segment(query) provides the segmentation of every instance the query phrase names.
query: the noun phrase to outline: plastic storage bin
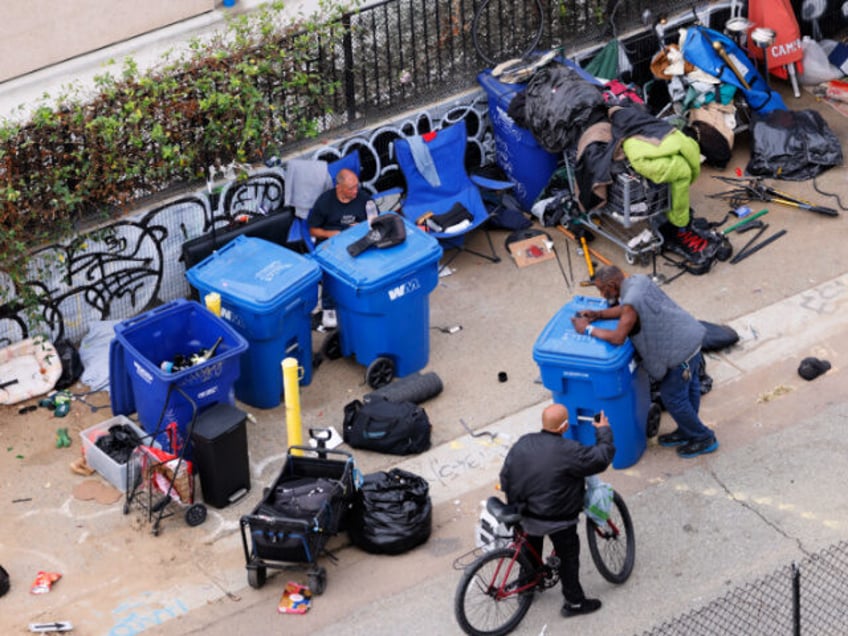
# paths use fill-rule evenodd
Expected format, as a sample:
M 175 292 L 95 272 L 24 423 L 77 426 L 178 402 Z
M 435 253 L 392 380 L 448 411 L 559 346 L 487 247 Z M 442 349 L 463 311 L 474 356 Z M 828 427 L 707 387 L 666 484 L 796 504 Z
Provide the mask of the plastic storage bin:
M 111 426 L 124 425 L 132 429 L 143 443 L 151 444 L 151 437 L 147 434 L 128 418 L 120 415 L 85 429 L 80 434 L 86 463 L 95 470 L 111 484 L 123 492 L 127 491 L 128 462 L 120 463 L 97 446 L 97 440 L 108 434 Z M 140 471 L 136 470 L 132 473 L 138 475 Z
M 210 292 L 219 292 L 222 300 L 221 317 L 229 323 L 247 340 L 249 347 L 242 359 L 241 373 L 235 384 L 235 395 L 241 401 L 259 408 L 272 408 L 280 405 L 283 388 L 281 361 L 287 357 L 295 357 L 302 372 L 300 384 L 309 386 L 312 376 L 312 353 L 311 312 L 317 303 L 321 270 L 313 260 L 264 239 L 240 236 L 206 258 L 185 273 L 189 283 L 198 290 L 201 298 Z
M 164 450 L 174 453 L 190 442 L 187 429 L 192 422 L 195 407 L 198 412 L 217 403 L 234 403 L 234 384 L 239 375 L 239 358 L 247 349 L 247 341 L 226 322 L 195 301 L 178 299 L 116 325 L 110 356 L 110 395 L 113 413 L 127 415 L 126 409 L 134 407 L 144 431 L 157 434 L 156 439 Z M 183 370 L 169 373 L 159 367 L 165 361 L 173 361 L 176 354 L 187 355 L 211 347 L 219 337 L 223 338 L 214 356 L 206 361 Z M 170 423 L 177 423 L 177 438 L 175 449 L 165 431 Z M 185 455 L 190 458 L 190 446 Z M 127 389 L 133 394 L 126 396 Z
M 389 248 L 372 247 L 355 257 L 348 254 L 347 247 L 364 236 L 369 229 L 366 223 L 356 225 L 318 245 L 313 256 L 324 272 L 324 285 L 337 304 L 338 332 L 341 356 L 354 355 L 360 364 L 370 366 L 365 378 L 373 388 L 381 386 L 370 381 L 369 374 L 374 368 L 371 363 L 387 362 L 394 372 L 387 375 L 402 377 L 426 367 L 429 357 L 430 328 L 429 317 L 429 294 L 438 284 L 438 262 L 444 252 L 437 241 L 405 219 L 406 235 L 404 242 Z
M 556 170 L 559 156 L 545 150 L 538 144 L 530 130 L 520 127 L 508 114 L 509 105 L 516 94 L 525 88 L 523 84 L 507 84 L 499 81 L 487 70 L 477 76 L 478 82 L 486 92 L 488 97 L 489 118 L 492 126 L 495 142 L 496 162 L 516 185 L 513 191 L 519 202 L 525 209 L 529 210 Z
M 599 310 L 608 307 L 604 299 L 576 296 L 559 310 L 542 331 L 534 344 L 533 356 L 540 369 L 544 386 L 551 391 L 555 402 L 565 405 L 569 411 L 570 426 L 564 435 L 587 445 L 595 444 L 595 433 L 591 421 L 597 411 L 604 410 L 609 420 L 617 449 L 612 464 L 617 469 L 628 468 L 639 460 L 647 445 L 646 430 L 650 400 L 650 383 L 647 374 L 634 360 L 634 349 L 629 340 L 617 347 L 602 340 L 575 332 L 570 318 L 578 311 L 588 309 Z M 593 322 L 601 328 L 614 328 L 615 320 Z

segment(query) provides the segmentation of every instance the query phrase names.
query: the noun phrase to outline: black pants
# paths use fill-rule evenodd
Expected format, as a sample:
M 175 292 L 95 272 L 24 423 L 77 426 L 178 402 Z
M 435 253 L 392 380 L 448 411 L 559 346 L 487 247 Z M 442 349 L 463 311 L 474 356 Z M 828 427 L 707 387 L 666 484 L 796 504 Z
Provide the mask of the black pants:
M 577 523 L 567 528 L 548 535 L 556 553 L 560 560 L 559 574 L 564 598 L 570 603 L 581 603 L 585 598 L 584 592 L 579 581 L 579 566 L 580 544 L 577 529 Z M 544 536 L 528 536 L 528 541 L 540 556 L 544 558 L 542 550 Z

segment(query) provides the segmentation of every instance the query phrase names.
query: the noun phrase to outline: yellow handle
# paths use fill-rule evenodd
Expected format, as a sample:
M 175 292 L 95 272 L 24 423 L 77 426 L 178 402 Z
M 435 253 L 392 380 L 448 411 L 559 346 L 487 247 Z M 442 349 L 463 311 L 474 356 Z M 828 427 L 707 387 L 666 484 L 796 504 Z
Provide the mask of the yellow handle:
M 594 270 L 588 246 L 586 241 L 585 236 L 581 236 L 580 239 L 581 245 L 583 252 L 584 257 L 586 262 L 590 280 L 594 278 Z

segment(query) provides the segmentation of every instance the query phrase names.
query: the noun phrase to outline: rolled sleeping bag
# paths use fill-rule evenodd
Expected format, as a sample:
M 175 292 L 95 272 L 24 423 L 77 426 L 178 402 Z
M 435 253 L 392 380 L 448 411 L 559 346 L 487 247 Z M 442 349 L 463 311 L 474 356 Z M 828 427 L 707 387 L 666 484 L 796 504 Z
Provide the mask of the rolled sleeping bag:
M 422 374 L 417 372 L 396 380 L 364 396 L 362 401 L 367 402 L 378 397 L 394 402 L 410 401 L 419 404 L 439 394 L 443 389 L 443 383 L 436 373 L 430 372 Z

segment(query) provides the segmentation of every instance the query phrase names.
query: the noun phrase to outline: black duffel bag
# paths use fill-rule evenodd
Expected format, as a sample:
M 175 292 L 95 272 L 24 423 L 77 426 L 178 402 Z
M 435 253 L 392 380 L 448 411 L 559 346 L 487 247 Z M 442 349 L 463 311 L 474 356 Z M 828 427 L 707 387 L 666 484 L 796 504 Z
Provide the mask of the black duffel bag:
M 432 531 L 432 505 L 429 493 L 429 483 L 422 477 L 395 467 L 387 472 L 379 472 L 365 475 L 361 486 L 357 491 L 351 513 L 351 521 L 348 525 L 348 534 L 353 544 L 369 553 L 394 555 L 405 552 L 427 541 Z
M 344 406 L 343 441 L 354 448 L 371 450 L 390 454 L 403 455 L 420 453 L 430 448 L 431 427 L 428 416 L 422 407 L 410 401 L 396 402 L 378 398 L 365 403 L 355 400 Z

